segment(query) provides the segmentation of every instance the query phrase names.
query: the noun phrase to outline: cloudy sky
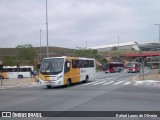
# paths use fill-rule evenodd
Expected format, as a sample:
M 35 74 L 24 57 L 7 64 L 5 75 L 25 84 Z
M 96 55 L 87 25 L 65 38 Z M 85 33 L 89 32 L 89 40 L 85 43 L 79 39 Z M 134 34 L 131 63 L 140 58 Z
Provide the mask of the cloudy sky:
M 158 26 L 153 24 L 160 23 L 160 0 L 48 0 L 48 8 L 49 46 L 53 46 L 71 48 L 82 47 L 82 48 L 86 47 L 86 42 L 88 47 L 91 47 L 101 45 L 116 44 L 118 40 L 118 35 L 120 43 L 129 42 L 158 42 Z M 41 39 L 42 37 L 42 46 L 46 46 L 47 42 L 46 41 L 46 0 L 0 0 L 0 47 L 15 47 L 18 45 L 27 44 L 31 44 L 34 46 L 40 46 L 40 30 L 42 30 Z

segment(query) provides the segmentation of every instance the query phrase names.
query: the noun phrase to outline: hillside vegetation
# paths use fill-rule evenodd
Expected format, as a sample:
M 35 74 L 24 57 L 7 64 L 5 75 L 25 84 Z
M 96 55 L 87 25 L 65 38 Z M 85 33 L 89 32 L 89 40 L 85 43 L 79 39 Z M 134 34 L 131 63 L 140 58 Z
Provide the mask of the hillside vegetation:
M 100 52 L 97 50 L 88 49 L 84 49 L 80 48 L 76 49 L 60 48 L 56 47 L 49 47 L 50 52 L 49 55 L 50 57 L 61 56 L 70 56 L 83 57 L 94 58 L 96 59 L 96 63 L 98 67 L 101 67 L 101 64 L 107 62 L 123 62 L 125 63 L 133 60 L 130 58 L 124 58 L 125 54 L 132 53 L 137 53 L 140 51 L 130 50 L 122 50 L 114 49 L 110 51 Z M 15 48 L 1 48 L 1 61 L 3 61 L 3 64 L 8 66 L 17 65 L 17 64 L 22 65 L 33 65 L 35 66 L 40 60 L 40 53 L 41 51 L 41 58 L 47 57 L 46 56 L 46 47 L 42 47 L 40 51 L 40 48 L 36 48 L 29 44 L 25 45 L 19 45 Z

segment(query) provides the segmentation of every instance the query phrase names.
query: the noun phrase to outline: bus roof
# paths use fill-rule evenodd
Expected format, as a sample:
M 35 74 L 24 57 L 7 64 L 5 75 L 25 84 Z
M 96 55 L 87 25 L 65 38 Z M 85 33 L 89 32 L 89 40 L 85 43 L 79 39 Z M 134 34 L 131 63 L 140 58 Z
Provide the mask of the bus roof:
M 129 63 L 134 64 L 142 64 L 139 62 L 129 62 L 126 64 L 131 64 Z
M 48 59 L 59 58 L 72 59 L 87 59 L 94 60 L 94 58 L 90 58 L 80 57 L 73 57 L 67 56 L 64 56 L 60 57 L 53 57 L 45 58 L 43 59 Z
M 108 62 L 110 63 L 114 63 L 117 64 L 115 63 L 120 64 L 118 63 L 123 64 L 123 62 Z
M 3 68 L 17 68 L 17 66 L 3 66 Z M 18 66 L 21 68 L 29 68 L 27 67 L 32 68 L 33 68 L 33 66 Z

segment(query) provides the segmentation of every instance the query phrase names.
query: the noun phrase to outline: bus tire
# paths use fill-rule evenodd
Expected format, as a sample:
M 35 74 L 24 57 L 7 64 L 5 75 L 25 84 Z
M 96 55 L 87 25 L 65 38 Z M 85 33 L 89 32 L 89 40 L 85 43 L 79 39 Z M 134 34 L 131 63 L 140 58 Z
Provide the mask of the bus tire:
M 84 83 L 87 83 L 89 79 L 89 76 L 87 75 L 84 81 Z
M 18 78 L 21 79 L 23 78 L 23 75 L 18 75 Z
M 67 82 L 66 87 L 70 87 L 71 85 L 71 79 L 68 79 Z
M 53 86 L 50 85 L 45 86 L 49 89 Z

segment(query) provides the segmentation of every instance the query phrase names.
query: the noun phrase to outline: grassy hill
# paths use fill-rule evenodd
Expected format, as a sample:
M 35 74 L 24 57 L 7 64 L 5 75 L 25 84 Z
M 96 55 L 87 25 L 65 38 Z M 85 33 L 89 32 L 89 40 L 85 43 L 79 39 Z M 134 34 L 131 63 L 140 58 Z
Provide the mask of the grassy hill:
M 22 65 L 33 65 L 36 63 L 33 61 L 40 61 L 40 58 L 44 58 L 47 56 L 46 51 L 46 47 L 41 47 L 41 51 L 40 53 L 40 48 L 38 47 L 32 47 L 31 51 L 29 53 L 29 49 L 24 50 L 25 48 L 24 49 L 18 48 L 0 48 L 0 61 L 4 61 L 3 62 L 4 65 L 8 65 L 10 66 L 19 64 Z M 62 56 L 72 56 L 73 54 L 73 49 L 64 48 L 56 47 L 49 47 L 49 57 Z M 22 51 L 24 52 L 21 52 Z M 41 54 L 41 57 L 40 56 Z M 32 59 L 29 59 L 30 58 Z
M 122 62 L 126 63 L 132 61 L 134 61 L 134 58 L 125 58 L 125 54 L 139 53 L 139 51 L 131 50 L 120 50 L 110 51 L 100 52 L 96 50 L 86 49 L 71 49 L 67 48 L 53 47 L 49 47 L 49 55 L 50 57 L 63 56 L 71 56 L 84 57 L 95 58 L 97 62 L 97 66 L 101 67 L 101 63 L 106 62 Z M 6 56 L 10 58 L 10 62 L 12 60 L 18 61 L 18 49 L 16 48 L 0 48 L 0 60 L 1 62 L 3 57 L 4 58 Z M 36 60 L 39 60 L 41 54 L 41 58 L 45 58 L 46 56 L 46 47 L 41 47 L 41 52 L 39 47 L 33 47 L 37 54 L 35 57 Z M 12 64 L 16 64 L 18 62 L 12 62 Z
M 67 55 L 71 55 L 73 50 L 73 49 L 66 48 L 54 47 L 49 47 L 49 54 L 51 57 L 56 55 L 57 56 Z M 1 57 L 6 56 L 16 56 L 17 54 L 17 48 L 0 48 L 0 55 Z M 45 58 L 46 54 L 46 47 L 41 47 L 41 53 Z M 34 48 L 39 55 L 40 52 L 40 48 L 38 47 L 34 47 Z

